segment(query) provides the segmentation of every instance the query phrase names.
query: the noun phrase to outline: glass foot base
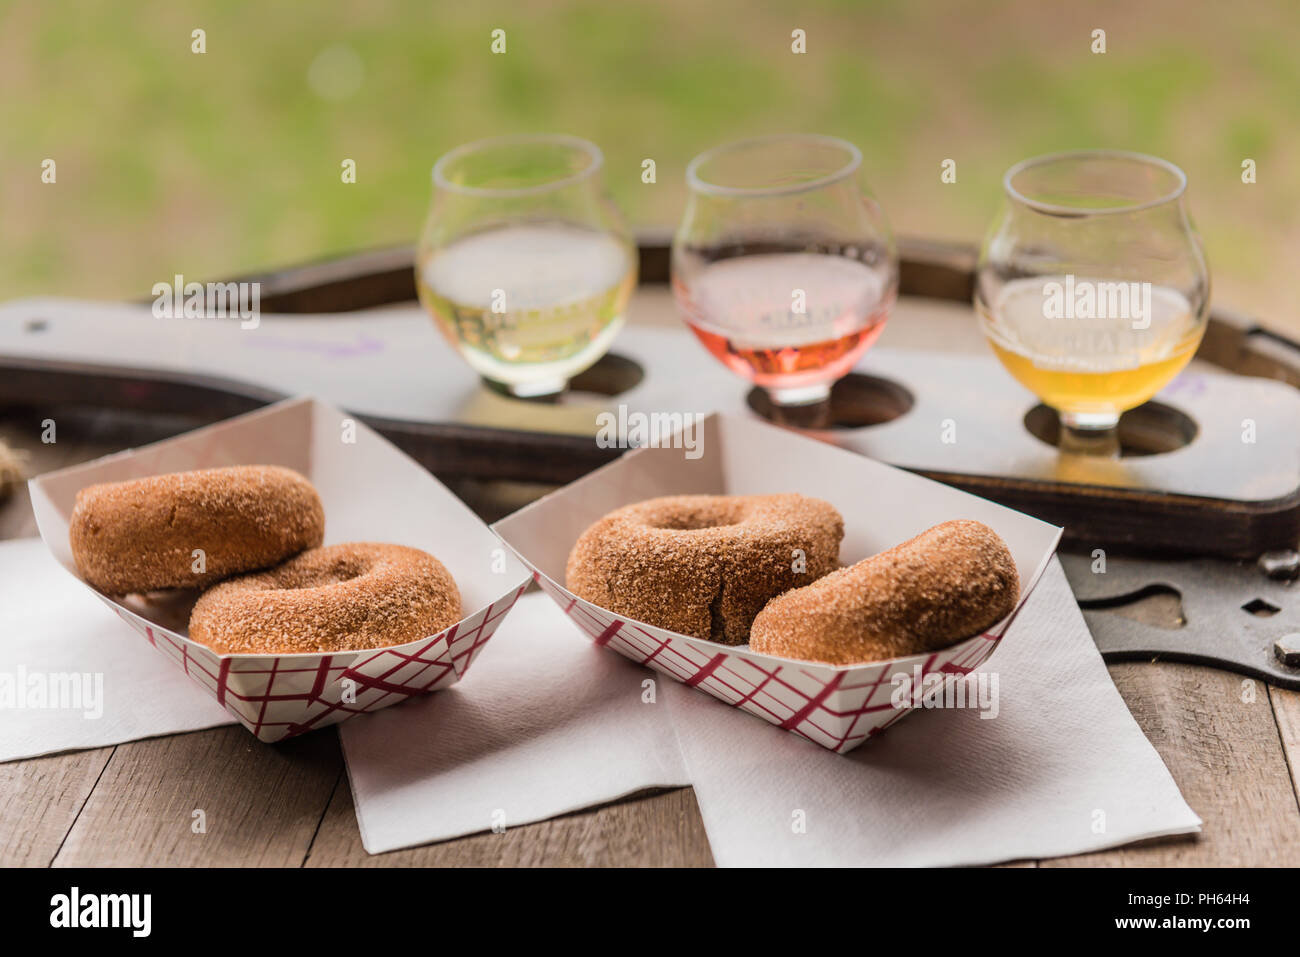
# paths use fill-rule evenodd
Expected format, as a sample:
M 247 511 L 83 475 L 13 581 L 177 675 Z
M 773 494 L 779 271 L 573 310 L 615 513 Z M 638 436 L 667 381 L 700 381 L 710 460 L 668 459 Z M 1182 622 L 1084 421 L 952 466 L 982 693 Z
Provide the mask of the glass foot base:
M 1111 413 L 1061 413 L 1058 447 L 1062 453 L 1110 458 L 1119 458 L 1121 451 L 1118 428 L 1119 415 Z
M 805 429 L 826 429 L 831 427 L 831 390 L 827 384 L 793 389 L 779 389 L 769 388 L 765 390 L 770 403 L 767 413 L 769 420 L 776 424 Z
M 806 386 L 787 388 L 767 387 L 766 391 L 774 406 L 805 406 L 829 401 L 831 393 L 831 387 L 827 384 L 819 384 Z
M 483 384 L 493 391 L 512 398 L 539 401 L 553 401 L 566 391 L 568 384 L 565 379 L 544 379 L 521 383 L 505 383 L 482 376 Z

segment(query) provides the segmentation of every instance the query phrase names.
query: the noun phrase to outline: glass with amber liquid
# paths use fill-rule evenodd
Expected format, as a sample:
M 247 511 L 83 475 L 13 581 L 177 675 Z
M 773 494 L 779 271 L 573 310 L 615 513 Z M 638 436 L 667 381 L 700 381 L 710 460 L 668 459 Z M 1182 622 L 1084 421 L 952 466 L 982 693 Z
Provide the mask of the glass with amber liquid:
M 1206 326 L 1210 281 L 1204 254 L 1185 207 L 1186 178 L 1178 167 L 1153 157 L 1124 152 L 1088 151 L 1033 158 L 1010 169 L 1004 180 L 1007 202 L 985 241 L 977 274 L 975 305 L 985 336 L 1007 371 L 1060 415 L 1062 451 L 1113 456 L 1119 453 L 1117 428 L 1120 414 L 1149 400 L 1184 368 L 1195 353 Z
M 715 148 L 695 158 L 686 170 L 690 197 L 672 248 L 672 282 L 682 319 L 710 353 L 729 369 L 766 390 L 775 410 L 828 404 L 831 385 L 847 373 L 880 335 L 897 294 L 899 264 L 884 212 L 861 184 L 861 154 L 853 144 L 827 136 L 785 135 L 747 140 Z
M 450 343 L 485 381 L 498 391 L 522 398 L 549 397 L 564 391 L 570 379 L 603 357 L 622 325 L 625 309 L 636 282 L 636 250 L 629 233 L 601 184 L 602 153 L 593 143 L 556 134 L 492 139 L 463 146 L 442 157 L 434 168 L 434 199 L 417 254 L 416 279 L 420 299 Z

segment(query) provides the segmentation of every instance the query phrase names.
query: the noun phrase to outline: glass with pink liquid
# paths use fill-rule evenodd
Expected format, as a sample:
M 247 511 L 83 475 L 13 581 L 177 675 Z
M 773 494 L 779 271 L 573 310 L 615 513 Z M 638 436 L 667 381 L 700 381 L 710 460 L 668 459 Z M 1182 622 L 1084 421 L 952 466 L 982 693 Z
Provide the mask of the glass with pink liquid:
M 830 387 L 851 369 L 880 334 L 897 295 L 899 262 L 884 211 L 860 182 L 861 152 L 849 142 L 826 136 L 784 135 L 739 141 L 697 155 L 686 171 L 691 196 L 672 248 L 672 284 L 683 319 L 708 350 L 728 368 L 766 390 L 777 414 L 784 408 L 829 404 Z

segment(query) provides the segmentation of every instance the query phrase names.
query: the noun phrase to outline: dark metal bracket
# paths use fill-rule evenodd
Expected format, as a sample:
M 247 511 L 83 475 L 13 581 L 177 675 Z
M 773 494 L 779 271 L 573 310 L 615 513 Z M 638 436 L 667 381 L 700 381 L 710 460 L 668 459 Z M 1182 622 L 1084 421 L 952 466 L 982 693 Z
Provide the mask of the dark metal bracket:
M 1159 659 L 1207 665 L 1258 678 L 1283 688 L 1300 690 L 1300 667 L 1285 665 L 1274 650 L 1277 641 L 1300 632 L 1300 582 L 1271 579 L 1255 564 L 1203 559 L 1161 561 L 1108 556 L 1104 573 L 1093 572 L 1094 559 L 1087 555 L 1061 554 L 1063 567 L 1096 643 L 1106 661 Z M 1152 593 L 1172 590 L 1181 597 L 1182 626 L 1167 628 L 1149 624 L 1115 613 L 1113 609 Z

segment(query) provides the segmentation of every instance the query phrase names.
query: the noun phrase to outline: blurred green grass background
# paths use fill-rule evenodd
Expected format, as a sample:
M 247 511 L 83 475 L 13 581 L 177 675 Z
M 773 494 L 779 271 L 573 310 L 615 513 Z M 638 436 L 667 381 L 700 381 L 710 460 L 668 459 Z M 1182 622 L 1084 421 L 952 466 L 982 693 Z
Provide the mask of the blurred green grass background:
M 682 209 L 686 161 L 709 145 L 752 133 L 794 130 L 840 134 L 863 148 L 868 179 L 901 234 L 977 241 L 999 203 L 1001 173 L 1018 158 L 1062 148 L 1109 147 L 1149 151 L 1179 163 L 1189 174 L 1191 207 L 1205 240 L 1215 277 L 1215 299 L 1298 332 L 1295 265 L 1300 246 L 1300 5 L 1293 0 L 1248 2 L 927 2 L 632 2 L 432 3 L 413 0 L 351 0 L 326 4 L 234 2 L 31 2 L 0 2 L 0 297 L 48 293 L 103 298 L 137 297 L 176 272 L 200 281 L 415 239 L 429 198 L 431 165 L 441 153 L 467 140 L 509 132 L 556 130 L 589 137 L 606 150 L 608 186 L 636 227 L 672 227 Z M 1258 184 L 1241 183 L 1241 162 L 1249 156 L 1258 163 Z M 506 30 L 507 53 L 490 54 L 490 31 Z M 1090 53 L 1091 30 L 1106 30 L 1108 52 Z M 641 183 L 641 161 L 656 159 L 658 183 Z M 956 159 L 958 182 L 941 184 L 940 163 Z M 39 181 L 44 158 L 57 161 L 57 184 Z M 344 157 L 357 163 L 356 185 L 339 181 Z M 789 50 L 794 28 L 807 31 L 807 54 Z M 207 53 L 191 53 L 191 30 L 205 29 Z

